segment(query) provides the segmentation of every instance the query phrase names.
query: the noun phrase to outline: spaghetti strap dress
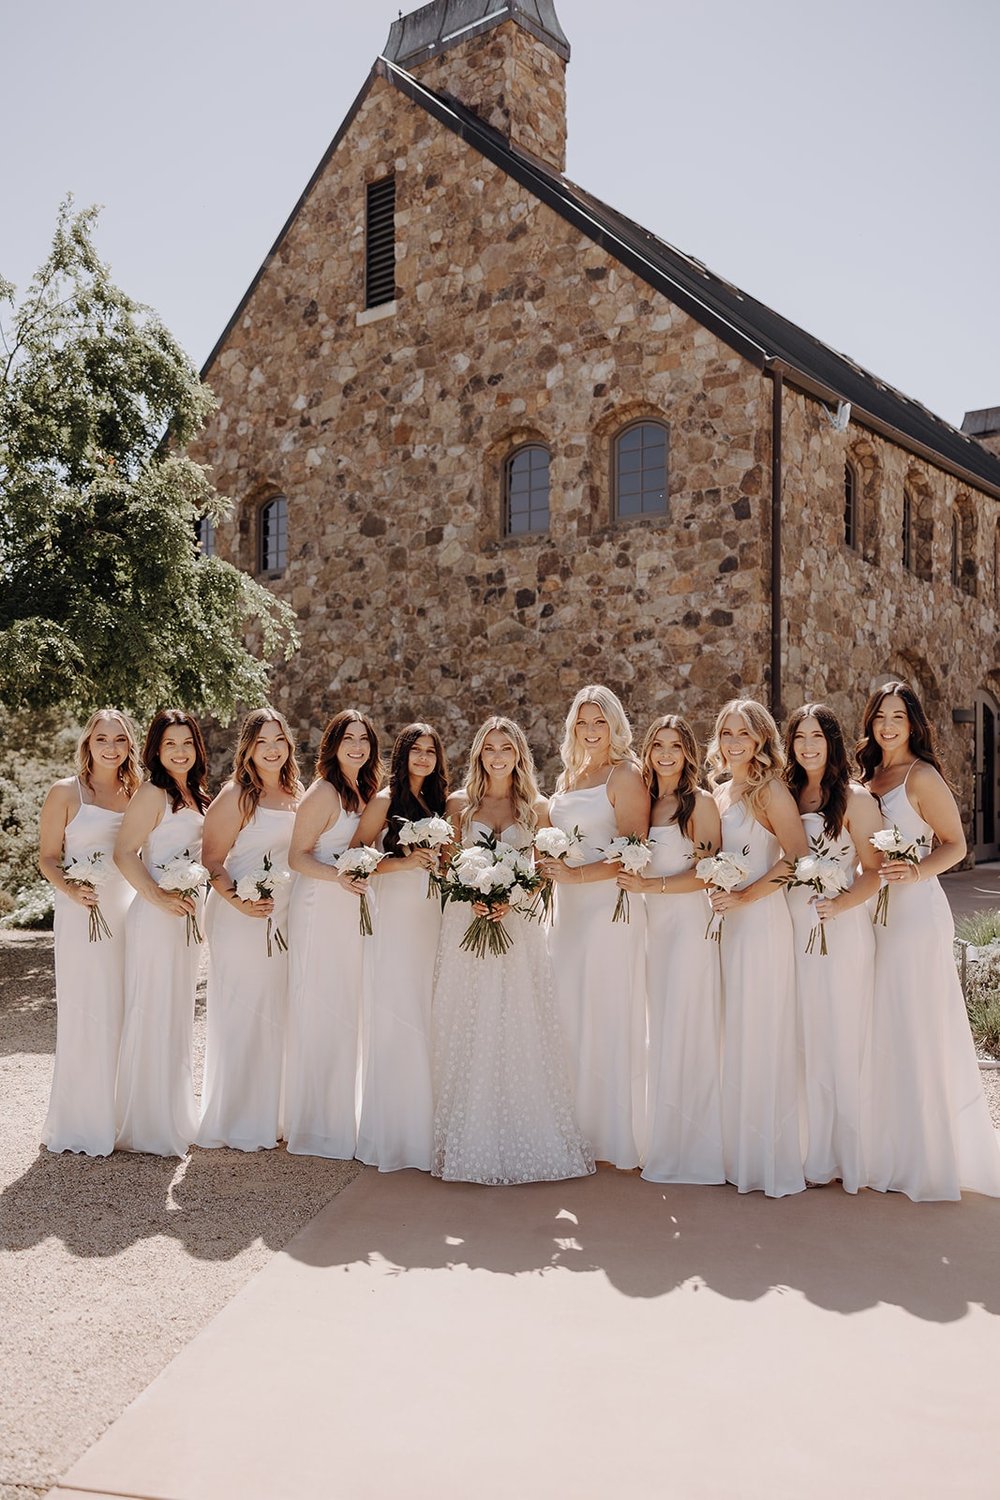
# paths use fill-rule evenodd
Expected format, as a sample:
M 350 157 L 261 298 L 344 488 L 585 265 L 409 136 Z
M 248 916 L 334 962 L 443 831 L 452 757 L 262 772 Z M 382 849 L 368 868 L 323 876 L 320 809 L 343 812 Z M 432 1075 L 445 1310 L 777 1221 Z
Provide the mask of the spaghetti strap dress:
M 97 890 L 100 910 L 112 933 L 93 943 L 89 940 L 89 912 L 61 891 L 55 891 L 54 935 L 57 1019 L 55 1063 L 49 1106 L 42 1133 L 43 1145 L 53 1153 L 69 1151 L 95 1156 L 109 1155 L 115 1147 L 115 1083 L 123 1022 L 126 918 L 135 892 L 113 864 L 113 849 L 124 813 L 97 807 L 78 778 L 79 808 L 64 830 L 65 862 L 100 853 L 109 877 Z

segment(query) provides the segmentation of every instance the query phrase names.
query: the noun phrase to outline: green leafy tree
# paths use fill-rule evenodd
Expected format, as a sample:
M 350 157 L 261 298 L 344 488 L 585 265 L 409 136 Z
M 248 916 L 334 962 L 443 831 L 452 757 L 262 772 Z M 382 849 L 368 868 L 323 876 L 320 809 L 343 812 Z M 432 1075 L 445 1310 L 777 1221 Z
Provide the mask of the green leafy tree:
M 298 643 L 290 609 L 247 575 L 219 559 L 201 557 L 194 542 L 197 518 L 221 519 L 230 507 L 184 450 L 214 408 L 214 398 L 162 323 L 115 285 L 93 246 L 94 209 L 74 214 L 70 200 L 62 206 L 51 252 L 18 306 L 13 285 L 0 277 L 0 703 L 13 710 L 60 707 L 80 714 L 109 701 L 142 714 L 169 702 L 228 721 L 239 705 L 266 702 L 271 658 L 291 655 Z M 245 645 L 250 631 L 262 648 L 257 657 Z

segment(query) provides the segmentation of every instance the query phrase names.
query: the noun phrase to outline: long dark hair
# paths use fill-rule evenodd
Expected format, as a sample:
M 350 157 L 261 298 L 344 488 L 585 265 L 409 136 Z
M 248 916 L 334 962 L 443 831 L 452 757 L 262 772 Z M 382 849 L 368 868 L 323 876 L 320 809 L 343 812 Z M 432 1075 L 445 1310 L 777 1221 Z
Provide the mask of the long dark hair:
M 195 750 L 195 762 L 186 777 L 187 790 L 199 810 L 204 813 L 209 801 L 205 780 L 207 769 L 207 756 L 203 736 L 197 721 L 183 710 L 171 708 L 159 710 L 149 725 L 142 754 L 142 761 L 152 784 L 166 791 L 172 802 L 172 811 L 177 812 L 185 805 L 184 798 L 174 778 L 163 765 L 160 759 L 160 747 L 167 729 L 174 726 L 186 727 L 191 732 Z
M 821 781 L 821 811 L 827 836 L 836 840 L 841 834 L 847 807 L 850 771 L 847 751 L 841 726 L 831 709 L 823 703 L 807 703 L 792 713 L 788 721 L 785 733 L 786 765 L 782 776 L 797 802 L 807 782 L 807 774 L 795 757 L 794 740 L 798 727 L 808 717 L 815 718 L 825 738 L 827 749 L 827 758 Z
M 384 782 L 384 768 L 379 756 L 379 742 L 373 725 L 368 717 L 356 709 L 346 709 L 333 716 L 325 727 L 319 749 L 315 766 L 316 777 L 326 779 L 339 794 L 343 808 L 350 812 L 360 811 Z M 352 722 L 364 725 L 370 742 L 369 756 L 357 775 L 357 791 L 348 780 L 339 764 L 337 753 L 348 727 Z
M 660 730 L 669 729 L 676 732 L 681 742 L 685 762 L 676 791 L 677 807 L 675 821 L 683 837 L 690 838 L 690 825 L 695 810 L 698 790 L 701 784 L 700 775 L 701 753 L 692 728 L 683 717 L 675 714 L 665 714 L 654 720 L 647 730 L 642 747 L 641 758 L 642 775 L 655 802 L 661 795 L 658 776 L 652 764 L 652 752 L 655 739 Z
M 874 719 L 885 699 L 890 696 L 898 696 L 905 706 L 909 722 L 908 748 L 915 757 L 929 764 L 951 785 L 937 756 L 932 730 L 921 703 L 911 685 L 900 679 L 886 683 L 874 691 L 866 704 L 863 717 L 862 732 L 855 751 L 862 782 L 869 783 L 882 763 L 882 751 L 873 734 Z
M 438 732 L 428 723 L 416 722 L 408 725 L 397 735 L 392 751 L 389 774 L 389 804 L 383 844 L 385 854 L 393 856 L 400 854 L 399 833 L 401 820 L 415 820 L 430 815 L 443 815 L 450 785 L 449 771 L 443 745 Z M 435 768 L 423 781 L 420 801 L 411 789 L 408 765 L 410 752 L 417 739 L 425 735 L 432 739 L 436 758 Z

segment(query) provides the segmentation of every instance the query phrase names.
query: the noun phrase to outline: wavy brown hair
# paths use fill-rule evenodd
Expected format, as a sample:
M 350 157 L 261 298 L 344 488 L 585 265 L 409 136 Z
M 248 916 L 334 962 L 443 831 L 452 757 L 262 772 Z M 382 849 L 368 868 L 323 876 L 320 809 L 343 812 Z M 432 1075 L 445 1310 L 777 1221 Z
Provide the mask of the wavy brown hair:
M 117 721 L 126 734 L 128 741 L 127 757 L 117 771 L 118 781 L 130 799 L 143 780 L 138 743 L 139 732 L 133 720 L 121 710 L 111 707 L 105 707 L 94 712 L 84 726 L 77 744 L 76 759 L 78 773 L 82 782 L 93 790 L 92 774 L 94 762 L 90 744 L 91 736 L 101 720 L 106 719 Z
M 782 777 L 797 802 L 807 782 L 807 774 L 794 755 L 794 739 L 799 726 L 808 717 L 815 718 L 823 734 L 827 748 L 827 758 L 821 781 L 821 809 L 826 835 L 835 840 L 840 838 L 846 813 L 850 770 L 847 751 L 841 726 L 833 711 L 823 703 L 808 703 L 795 710 L 788 720 L 785 733 L 786 766 Z
M 676 791 L 677 809 L 674 819 L 684 837 L 690 837 L 690 825 L 696 807 L 697 793 L 701 785 L 700 768 L 702 758 L 701 751 L 691 726 L 681 715 L 665 714 L 653 721 L 648 728 L 642 745 L 641 764 L 643 779 L 655 801 L 661 794 L 658 776 L 652 764 L 652 751 L 656 736 L 663 729 L 673 730 L 679 737 L 684 757 L 684 764 Z
M 278 724 L 289 750 L 289 754 L 280 771 L 280 789 L 291 797 L 300 798 L 303 790 L 295 754 L 294 742 L 287 722 L 282 714 L 270 707 L 265 706 L 251 711 L 243 721 L 233 761 L 232 782 L 239 790 L 239 807 L 242 827 L 246 826 L 254 816 L 264 789 L 260 773 L 253 761 L 253 752 L 263 725 L 272 722 Z
M 432 726 L 423 722 L 414 722 L 402 729 L 394 741 L 389 770 L 389 802 L 383 846 L 386 855 L 395 856 L 400 853 L 399 832 L 401 822 L 419 819 L 429 815 L 443 816 L 450 787 L 448 764 L 441 738 Z M 424 778 L 420 800 L 414 795 L 410 783 L 408 763 L 410 752 L 417 739 L 424 735 L 432 739 L 436 758 L 435 770 Z
M 357 709 L 345 709 L 332 717 L 324 729 L 315 765 L 316 776 L 328 781 L 339 794 L 343 808 L 350 812 L 359 812 L 384 783 L 384 767 L 380 758 L 378 737 L 371 720 Z M 351 784 L 339 764 L 337 753 L 350 723 L 359 723 L 363 725 L 370 741 L 369 756 L 358 773 L 357 789 Z
M 193 738 L 195 751 L 195 763 L 186 775 L 186 787 L 200 812 L 204 812 L 209 802 L 205 781 L 207 770 L 207 756 L 202 732 L 196 720 L 185 711 L 172 708 L 158 710 L 148 729 L 141 759 L 151 782 L 168 793 L 175 813 L 186 803 L 176 782 L 163 765 L 160 756 L 160 748 L 166 730 L 174 725 L 189 728 Z
M 719 712 L 707 753 L 707 761 L 710 767 L 709 779 L 713 787 L 720 786 L 730 772 L 721 748 L 720 737 L 725 720 L 731 713 L 742 717 L 755 741 L 753 762 L 748 770 L 744 800 L 755 818 L 763 814 L 762 798 L 767 785 L 771 780 L 782 777 L 785 761 L 778 729 L 773 717 L 765 707 L 754 699 L 734 699 L 725 704 Z
M 514 814 L 514 822 L 533 835 L 537 827 L 537 816 L 533 806 L 540 796 L 533 757 L 524 732 L 516 723 L 504 716 L 493 715 L 486 720 L 476 733 L 471 749 L 465 787 L 467 802 L 462 815 L 462 825 L 464 832 L 468 830 L 487 792 L 490 780 L 483 764 L 484 745 L 489 734 L 495 730 L 508 735 L 517 752 L 518 757 L 512 772 L 510 797 Z
M 909 722 L 908 748 L 915 757 L 931 765 L 951 787 L 950 783 L 937 755 L 933 732 L 922 705 L 912 686 L 903 680 L 893 680 L 873 691 L 864 709 L 861 736 L 855 748 L 855 755 L 863 783 L 869 783 L 882 763 L 882 751 L 874 737 L 873 730 L 874 719 L 885 699 L 890 696 L 898 696 L 904 704 Z

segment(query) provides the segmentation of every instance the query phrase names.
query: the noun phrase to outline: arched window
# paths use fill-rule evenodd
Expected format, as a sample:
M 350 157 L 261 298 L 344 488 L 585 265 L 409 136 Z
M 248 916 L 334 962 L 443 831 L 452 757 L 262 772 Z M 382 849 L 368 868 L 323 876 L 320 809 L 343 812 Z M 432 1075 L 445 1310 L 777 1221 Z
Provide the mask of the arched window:
M 550 456 L 548 449 L 541 445 L 531 444 L 519 448 L 508 457 L 504 466 L 504 533 L 509 536 L 548 531 L 549 524 Z
M 859 505 L 859 488 L 857 474 L 853 464 L 847 461 L 844 470 L 844 540 L 847 546 L 856 550 L 860 547 Z
M 214 523 L 208 516 L 203 516 L 196 521 L 196 538 L 200 554 L 204 557 L 213 557 L 216 553 L 216 532 Z
M 614 445 L 614 512 L 617 519 L 643 515 L 665 515 L 667 511 L 667 483 L 668 429 L 660 422 L 640 421 L 626 428 L 617 438 Z
M 958 510 L 953 508 L 951 522 L 951 547 L 950 574 L 952 585 L 958 587 L 960 582 L 961 566 L 961 525 Z
M 913 507 L 911 495 L 908 489 L 904 488 L 903 495 L 902 546 L 902 555 L 903 565 L 905 569 L 912 571 L 914 566 L 913 551 Z
M 995 529 L 994 546 L 994 597 L 996 606 L 1000 609 L 1000 521 L 998 521 Z
M 281 572 L 287 564 L 288 546 L 287 499 L 278 494 L 260 506 L 258 522 L 259 545 L 258 550 L 259 572 L 272 574 Z

